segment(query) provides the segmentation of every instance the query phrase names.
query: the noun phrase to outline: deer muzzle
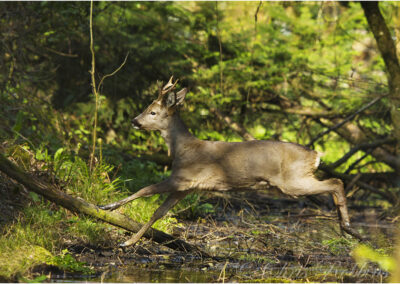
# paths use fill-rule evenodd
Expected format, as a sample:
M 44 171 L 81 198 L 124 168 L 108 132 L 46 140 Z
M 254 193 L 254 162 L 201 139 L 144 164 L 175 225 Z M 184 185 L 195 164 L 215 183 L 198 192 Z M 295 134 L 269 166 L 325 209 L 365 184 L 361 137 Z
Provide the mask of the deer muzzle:
M 138 122 L 137 118 L 135 118 L 132 120 L 132 124 L 135 129 L 141 129 L 142 125 Z

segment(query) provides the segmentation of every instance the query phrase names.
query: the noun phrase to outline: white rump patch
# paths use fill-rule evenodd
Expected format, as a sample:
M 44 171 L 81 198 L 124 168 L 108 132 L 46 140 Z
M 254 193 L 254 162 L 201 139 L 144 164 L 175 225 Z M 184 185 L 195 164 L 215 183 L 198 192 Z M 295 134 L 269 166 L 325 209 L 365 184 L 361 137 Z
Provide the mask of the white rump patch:
M 318 167 L 320 163 L 320 158 L 318 155 L 315 162 L 315 168 L 319 168 Z
M 318 168 L 319 165 L 321 160 L 320 158 L 325 155 L 323 154 L 325 153 L 317 152 L 317 156 L 315 162 L 315 168 Z

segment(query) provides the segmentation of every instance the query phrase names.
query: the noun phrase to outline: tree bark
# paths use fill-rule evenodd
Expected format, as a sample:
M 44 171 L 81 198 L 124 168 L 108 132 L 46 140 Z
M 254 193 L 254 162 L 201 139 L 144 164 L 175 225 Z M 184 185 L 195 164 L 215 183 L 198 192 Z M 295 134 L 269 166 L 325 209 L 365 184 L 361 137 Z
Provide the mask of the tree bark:
M 56 188 L 24 172 L 11 162 L 7 158 L 0 154 L 0 170 L 9 177 L 24 185 L 28 190 L 32 191 L 57 204 L 73 212 L 86 214 L 104 221 L 110 224 L 127 230 L 136 233 L 143 225 L 115 211 L 106 211 L 99 208 L 95 205 L 87 202 L 79 198 L 75 198 Z M 198 248 L 181 240 L 177 239 L 170 235 L 155 229 L 151 228 L 145 233 L 144 237 L 151 239 L 170 248 L 187 252 L 195 252 L 205 257 L 210 257 L 204 252 L 203 252 Z
M 378 2 L 372 1 L 364 1 L 360 2 L 369 25 L 377 43 L 378 48 L 384 61 L 387 71 L 389 87 L 389 97 L 391 104 L 390 109 L 391 117 L 394 129 L 394 134 L 399 144 L 400 140 L 400 67 L 396 52 L 396 47 L 389 30 L 379 9 Z M 396 170 L 400 175 L 400 166 Z

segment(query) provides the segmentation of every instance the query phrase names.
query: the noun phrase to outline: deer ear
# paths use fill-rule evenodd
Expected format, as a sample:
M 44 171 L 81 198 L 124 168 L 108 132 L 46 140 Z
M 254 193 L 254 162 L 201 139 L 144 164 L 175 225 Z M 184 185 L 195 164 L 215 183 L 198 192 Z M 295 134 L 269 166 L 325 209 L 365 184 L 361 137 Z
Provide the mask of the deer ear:
M 169 92 L 166 98 L 165 102 L 165 106 L 168 108 L 169 108 L 175 105 L 176 103 L 176 94 L 173 92 Z
M 176 93 L 176 105 L 178 105 L 182 104 L 184 100 L 187 93 L 187 88 L 183 88 L 183 89 Z
M 166 95 L 165 105 L 168 109 L 169 108 L 180 105 L 182 104 L 184 100 L 187 93 L 187 89 L 185 88 L 176 93 L 172 92 L 169 92 L 167 96 Z

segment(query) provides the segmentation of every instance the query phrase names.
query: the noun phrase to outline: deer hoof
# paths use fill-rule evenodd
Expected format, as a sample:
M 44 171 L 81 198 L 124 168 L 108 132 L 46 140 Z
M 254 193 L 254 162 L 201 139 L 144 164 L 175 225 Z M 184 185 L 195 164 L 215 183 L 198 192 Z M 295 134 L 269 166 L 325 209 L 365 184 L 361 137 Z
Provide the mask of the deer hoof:
M 134 245 L 136 242 L 132 242 L 131 240 L 127 240 L 129 241 L 125 241 L 124 243 L 119 244 L 119 247 L 124 248 Z
M 122 243 L 121 244 L 120 242 L 119 247 L 124 248 L 129 246 L 129 244 L 126 244 L 126 242 Z
M 114 210 L 117 208 L 114 204 L 109 204 L 105 205 L 101 205 L 97 207 L 103 210 L 111 210 L 109 211 Z
M 350 228 L 350 223 L 348 222 L 341 222 L 340 225 L 341 228 Z

